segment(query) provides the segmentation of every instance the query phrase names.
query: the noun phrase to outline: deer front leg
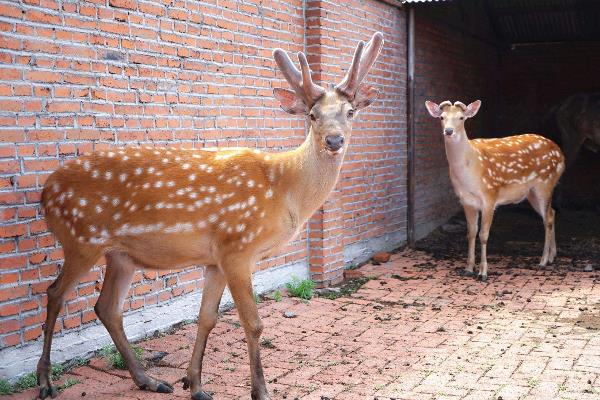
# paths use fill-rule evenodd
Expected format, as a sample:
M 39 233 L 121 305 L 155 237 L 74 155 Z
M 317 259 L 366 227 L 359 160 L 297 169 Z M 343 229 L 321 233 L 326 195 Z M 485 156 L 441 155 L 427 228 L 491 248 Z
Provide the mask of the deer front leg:
M 108 331 L 116 347 L 122 356 L 135 383 L 141 389 L 161 393 L 172 393 L 173 387 L 168 383 L 159 381 L 147 375 L 130 346 L 123 328 L 122 306 L 137 267 L 126 254 L 118 252 L 111 252 L 106 254 L 107 263 L 106 274 L 101 292 L 95 307 L 96 314 Z
M 198 327 L 196 340 L 191 360 L 187 372 L 187 377 L 183 379 L 184 385 L 184 389 L 191 388 L 191 398 L 195 400 L 209 400 L 213 398 L 202 390 L 201 381 L 202 363 L 208 336 L 216 324 L 220 302 L 226 283 L 224 276 L 217 266 L 207 266 L 205 270 L 206 275 L 198 322 Z
M 483 281 L 487 281 L 487 271 L 488 267 L 487 262 L 487 243 L 489 236 L 489 232 L 491 225 L 493 217 L 494 212 L 494 208 L 488 205 L 484 205 L 482 212 L 482 220 L 481 229 L 479 233 L 480 242 L 481 246 L 481 259 L 478 277 L 479 280 Z
M 254 299 L 251 279 L 252 263 L 248 261 L 248 257 L 243 257 L 239 256 L 226 259 L 222 264 L 222 268 L 226 276 L 227 282 L 236 306 L 241 323 L 244 329 L 247 342 L 250 363 L 252 388 L 251 395 L 252 400 L 268 400 L 270 399 L 266 386 L 263 369 L 260 357 L 259 340 L 263 329 L 263 325 L 259 317 L 257 307 Z
M 465 275 L 471 276 L 474 274 L 475 258 L 475 244 L 478 226 L 479 211 L 475 208 L 470 206 L 464 205 L 464 211 L 467 221 L 468 235 L 468 260 L 467 265 L 465 269 Z
M 546 211 L 546 217 L 544 218 L 545 232 L 545 238 L 544 255 L 547 256 L 546 260 L 542 259 L 542 262 L 546 261 L 546 262 L 551 264 L 553 262 L 556 255 L 555 230 L 555 212 L 553 208 L 549 204 Z

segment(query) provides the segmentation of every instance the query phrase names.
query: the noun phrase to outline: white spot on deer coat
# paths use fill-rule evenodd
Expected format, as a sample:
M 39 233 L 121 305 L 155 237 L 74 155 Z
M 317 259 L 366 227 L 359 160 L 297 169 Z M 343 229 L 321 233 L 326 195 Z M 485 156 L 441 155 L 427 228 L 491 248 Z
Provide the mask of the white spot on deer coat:
M 188 232 L 192 231 L 193 228 L 191 223 L 179 223 L 175 224 L 165 228 L 164 231 L 166 233 L 171 233 Z

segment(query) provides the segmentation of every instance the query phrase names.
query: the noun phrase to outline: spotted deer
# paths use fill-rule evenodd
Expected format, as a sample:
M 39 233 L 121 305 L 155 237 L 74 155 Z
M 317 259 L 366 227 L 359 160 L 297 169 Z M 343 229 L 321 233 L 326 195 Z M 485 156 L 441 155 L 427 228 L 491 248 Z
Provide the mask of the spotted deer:
M 269 399 L 259 352 L 259 339 L 263 328 L 253 296 L 251 275 L 257 261 L 275 253 L 295 236 L 307 220 L 324 201 L 336 183 L 351 134 L 353 116 L 376 99 L 379 90 L 362 82 L 377 58 L 383 43 L 383 36 L 378 31 L 366 45 L 361 41 L 357 46 L 350 69 L 340 84 L 328 91 L 314 83 L 305 55 L 298 52 L 300 71 L 282 49 L 273 52 L 276 63 L 293 90 L 276 88 L 273 93 L 287 113 L 308 116 L 310 127 L 306 140 L 297 148 L 288 152 L 269 153 L 243 148 L 213 150 L 141 147 L 126 147 L 93 153 L 68 163 L 50 176 L 42 192 L 42 203 L 48 225 L 63 247 L 65 261 L 57 280 L 49 287 L 43 350 L 38 366 L 39 398 L 54 397 L 57 392 L 49 377 L 51 343 L 57 317 L 66 295 L 91 268 L 103 253 L 107 262 L 105 280 L 95 308 L 97 316 L 107 329 L 137 386 L 150 391 L 172 393 L 172 386 L 147 375 L 133 353 L 123 329 L 122 306 L 136 269 L 141 268 L 157 270 L 206 264 L 204 287 L 198 321 L 197 338 L 184 382 L 184 389 L 190 388 L 192 399 L 201 400 L 212 398 L 201 388 L 202 361 L 208 335 L 216 324 L 218 309 L 225 286 L 230 289 L 246 336 L 250 362 L 252 399 Z
M 486 281 L 488 267 L 486 254 L 489 232 L 495 208 L 500 205 L 520 202 L 526 198 L 543 219 L 545 230 L 545 243 L 540 265 L 544 266 L 554 261 L 556 254 L 555 231 L 554 227 L 555 213 L 551 205 L 553 191 L 565 168 L 564 156 L 557 145 L 549 139 L 533 134 L 525 134 L 501 138 L 469 140 L 465 130 L 465 120 L 476 115 L 482 103 L 478 100 L 467 106 L 460 102 L 443 101 L 440 105 L 427 100 L 425 104 L 430 116 L 441 119 L 442 129 L 452 185 L 463 206 L 468 226 L 468 261 L 465 271 L 467 275 L 473 275 L 475 263 L 475 240 L 478 229 L 479 212 L 482 220 L 479 234 L 481 249 L 481 259 L 478 278 Z

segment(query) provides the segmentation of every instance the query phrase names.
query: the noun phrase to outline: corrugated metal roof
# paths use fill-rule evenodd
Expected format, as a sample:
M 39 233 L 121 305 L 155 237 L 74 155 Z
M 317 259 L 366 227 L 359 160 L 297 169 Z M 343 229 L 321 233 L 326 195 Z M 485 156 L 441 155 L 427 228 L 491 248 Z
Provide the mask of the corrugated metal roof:
M 600 41 L 600 0 L 480 0 L 484 6 L 495 32 L 499 40 L 508 44 L 553 42 L 566 41 Z M 404 0 L 403 4 L 428 4 L 432 6 L 443 2 L 447 2 L 457 5 L 460 9 L 469 8 L 472 0 Z
M 505 41 L 509 43 L 527 43 L 565 41 L 600 40 L 600 1 L 592 0 L 487 0 L 490 15 L 498 35 Z

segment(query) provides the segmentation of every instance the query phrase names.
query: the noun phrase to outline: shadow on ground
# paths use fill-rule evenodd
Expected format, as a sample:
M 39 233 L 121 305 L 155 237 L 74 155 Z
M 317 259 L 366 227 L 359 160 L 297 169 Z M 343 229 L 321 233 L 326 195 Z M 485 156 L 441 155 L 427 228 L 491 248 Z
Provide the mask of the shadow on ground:
M 526 202 L 518 205 L 502 206 L 497 209 L 493 221 L 488 242 L 488 260 L 491 265 L 500 257 L 507 258 L 523 267 L 536 268 L 543 251 L 544 232 L 541 218 Z M 572 269 L 596 268 L 600 270 L 600 211 L 585 209 L 563 208 L 558 211 L 556 218 L 556 234 L 558 257 L 554 264 L 546 268 L 559 272 Z M 454 260 L 458 265 L 466 263 L 467 249 L 467 229 L 464 215 L 459 213 L 424 239 L 417 243 L 417 249 L 425 251 L 430 254 L 437 260 Z M 479 256 L 479 243 L 477 243 L 477 251 Z

